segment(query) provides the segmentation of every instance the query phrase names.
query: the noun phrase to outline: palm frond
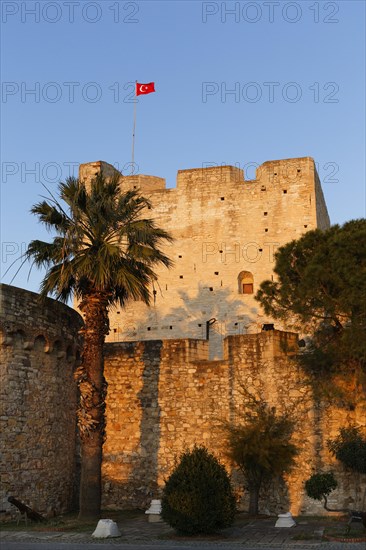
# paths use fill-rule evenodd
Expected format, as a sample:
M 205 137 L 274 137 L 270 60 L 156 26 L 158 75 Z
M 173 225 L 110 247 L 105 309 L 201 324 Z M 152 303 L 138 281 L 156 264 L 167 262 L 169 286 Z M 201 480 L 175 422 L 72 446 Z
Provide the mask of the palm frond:
M 48 230 L 54 229 L 59 232 L 66 231 L 69 226 L 70 221 L 57 207 L 53 206 L 45 201 L 41 201 L 43 202 L 38 203 L 31 208 L 31 213 L 37 215 L 40 221 L 45 225 Z
M 120 192 L 120 180 L 118 176 L 106 180 L 102 174 L 98 174 L 87 189 L 85 183 L 75 178 L 70 178 L 59 184 L 60 199 L 65 203 L 65 207 L 51 194 L 50 200 L 44 200 L 33 206 L 32 211 L 49 230 L 55 231 L 56 235 L 50 243 L 36 240 L 30 242 L 25 257 L 32 260 L 37 267 L 47 267 L 47 272 L 42 284 L 41 291 L 42 295 L 50 294 L 63 301 L 67 300 L 73 292 L 81 300 L 90 292 L 97 291 L 109 296 L 111 301 L 124 305 L 128 299 L 139 300 L 150 303 L 150 285 L 157 279 L 153 269 L 155 265 L 171 266 L 172 262 L 160 247 L 173 241 L 171 237 L 166 231 L 156 226 L 152 219 L 143 217 L 144 209 L 152 207 L 150 202 L 134 190 L 124 193 Z

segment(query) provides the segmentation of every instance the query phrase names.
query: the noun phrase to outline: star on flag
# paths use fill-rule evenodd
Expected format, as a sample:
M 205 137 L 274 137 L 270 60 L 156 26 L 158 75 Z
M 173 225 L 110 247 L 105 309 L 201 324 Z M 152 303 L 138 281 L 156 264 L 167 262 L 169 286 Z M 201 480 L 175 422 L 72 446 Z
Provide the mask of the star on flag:
M 155 92 L 154 82 L 146 83 L 147 84 L 137 83 L 136 81 L 136 96 L 141 95 L 145 95 L 150 93 Z

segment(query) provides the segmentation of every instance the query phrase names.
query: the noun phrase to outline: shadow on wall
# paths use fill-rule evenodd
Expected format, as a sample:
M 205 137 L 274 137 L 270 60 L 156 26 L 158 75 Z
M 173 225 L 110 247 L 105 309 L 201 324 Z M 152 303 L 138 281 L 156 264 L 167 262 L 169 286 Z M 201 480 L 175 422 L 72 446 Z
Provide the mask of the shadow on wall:
M 143 361 L 144 366 L 143 375 L 143 385 L 138 395 L 142 412 L 140 427 L 140 448 L 141 455 L 145 462 L 148 462 L 149 467 L 145 469 L 148 476 L 143 482 L 152 499 L 157 492 L 158 462 L 158 457 L 160 441 L 160 417 L 161 409 L 159 405 L 159 386 L 161 355 L 162 341 L 154 342 L 147 341 L 144 346 Z
M 209 353 L 210 360 L 223 360 L 223 340 L 227 335 L 244 334 L 250 332 L 258 332 L 260 327 L 255 320 L 258 315 L 257 309 L 253 307 L 247 307 L 244 294 L 242 299 L 233 299 L 231 290 L 224 288 L 210 292 L 210 287 L 200 284 L 195 296 L 190 295 L 186 290 L 179 290 L 179 296 L 182 304 L 171 310 L 169 314 L 157 321 L 162 327 L 182 324 L 184 328 L 181 338 L 190 338 L 207 339 L 207 322 L 212 320 L 209 327 L 209 338 L 210 342 Z
M 121 315 L 122 324 L 110 330 L 115 332 L 114 341 L 134 341 L 146 338 L 149 339 L 160 338 L 164 339 L 187 338 L 206 339 L 206 321 L 216 317 L 215 328 L 212 328 L 213 332 L 218 332 L 222 338 L 228 335 L 255 333 L 260 331 L 263 320 L 256 307 L 248 303 L 252 301 L 252 295 L 241 294 L 239 298 L 233 298 L 231 290 L 223 287 L 210 290 L 212 288 L 201 283 L 194 295 L 183 289 L 178 291 L 178 299 L 175 298 L 176 307 L 172 307 L 166 315 L 162 314 L 164 303 L 159 300 L 168 298 L 158 290 L 154 297 L 155 303 L 145 310 L 144 322 L 138 326 L 130 321 L 123 321 L 123 316 Z
M 288 484 L 282 476 L 280 476 L 267 483 L 263 483 L 260 491 L 259 502 L 259 513 L 262 514 L 274 516 L 278 514 L 287 512 L 291 510 L 290 494 L 289 491 Z M 239 511 L 248 512 L 249 508 L 249 492 L 246 488 L 246 484 L 245 479 L 241 471 L 237 469 L 233 469 L 231 475 L 232 483 L 237 502 L 237 508 Z
M 138 442 L 134 445 L 133 450 L 123 450 L 111 453 L 105 453 L 103 460 L 106 472 L 118 471 L 118 464 L 121 464 L 121 471 L 128 472 L 126 481 L 114 478 L 108 473 L 103 474 L 103 492 L 106 500 L 109 504 L 106 508 L 115 509 L 147 508 L 153 498 L 158 498 L 158 457 L 160 442 L 160 419 L 161 409 L 159 405 L 159 387 L 161 356 L 163 342 L 160 340 L 148 341 L 143 342 L 143 349 L 141 357 L 143 365 L 142 376 L 142 386 L 136 397 L 136 405 L 141 411 L 139 426 L 136 431 L 139 435 Z
M 163 324 L 170 322 L 174 319 L 179 322 L 185 322 L 188 332 L 193 335 L 188 337 L 206 338 L 206 331 L 205 322 L 215 316 L 219 323 L 225 326 L 225 336 L 229 334 L 245 334 L 255 321 L 258 313 L 256 307 L 248 307 L 245 301 L 245 297 L 241 299 L 233 299 L 231 289 L 222 289 L 211 292 L 210 288 L 201 284 L 194 297 L 184 290 L 180 290 L 179 294 L 182 304 L 177 307 L 172 309 L 170 314 L 160 320 Z M 238 318 L 240 322 L 229 321 L 234 318 Z M 185 334 L 181 337 L 187 337 Z

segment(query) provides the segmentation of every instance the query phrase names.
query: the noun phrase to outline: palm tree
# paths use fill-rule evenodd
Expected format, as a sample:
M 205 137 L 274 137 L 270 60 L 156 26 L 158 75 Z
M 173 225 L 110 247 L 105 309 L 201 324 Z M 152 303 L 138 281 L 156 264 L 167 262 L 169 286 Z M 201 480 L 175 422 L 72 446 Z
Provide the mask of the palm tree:
M 84 341 L 81 363 L 75 373 L 80 395 L 78 414 L 78 424 L 81 442 L 81 453 L 82 467 L 80 493 L 80 519 L 95 519 L 100 517 L 102 448 L 105 435 L 105 401 L 107 386 L 104 376 L 103 346 L 109 330 L 108 312 L 110 307 L 119 304 L 122 308 L 128 299 L 141 300 L 148 305 L 150 300 L 149 287 L 156 277 L 153 267 L 160 264 L 170 267 L 172 261 L 158 248 L 161 244 L 173 241 L 169 234 L 156 226 L 153 220 L 143 218 L 143 211 L 152 205 L 135 191 L 120 192 L 118 175 L 107 181 L 102 174 L 98 174 L 88 187 L 78 179 L 70 178 L 59 184 L 59 196 L 66 204 L 65 209 L 53 195 L 33 206 L 31 210 L 47 228 L 57 234 L 50 243 L 37 240 L 31 241 L 25 254 L 38 267 L 46 267 L 47 271 L 41 285 L 41 296 L 53 295 L 57 299 L 65 302 L 73 295 L 79 302 L 79 307 L 84 317 L 83 337 Z

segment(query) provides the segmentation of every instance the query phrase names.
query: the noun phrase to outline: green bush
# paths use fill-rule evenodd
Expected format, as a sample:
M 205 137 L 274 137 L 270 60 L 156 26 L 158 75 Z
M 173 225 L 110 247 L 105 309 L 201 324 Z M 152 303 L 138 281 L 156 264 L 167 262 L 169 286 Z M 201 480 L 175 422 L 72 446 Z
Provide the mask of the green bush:
M 229 477 L 223 465 L 204 447 L 195 447 L 192 452 L 186 451 L 181 455 L 179 463 L 167 481 L 162 495 L 162 518 L 180 534 L 191 535 L 212 533 L 231 525 L 234 519 L 235 511 L 235 500 L 232 490 Z
M 227 446 L 226 453 L 233 460 L 244 475 L 246 487 L 249 492 L 249 515 L 258 515 L 260 489 L 291 469 L 294 464 L 298 449 L 291 441 L 294 426 L 294 422 L 289 413 L 278 414 L 275 408 L 268 405 L 265 401 L 259 400 L 243 389 L 243 395 L 246 399 L 246 412 L 236 414 L 236 421 L 224 424 L 224 429 L 227 435 Z
M 337 482 L 332 472 L 326 473 L 318 473 L 311 476 L 305 483 L 305 489 L 308 496 L 313 499 L 321 501 L 323 497 L 326 502 L 326 498 L 337 486 Z

